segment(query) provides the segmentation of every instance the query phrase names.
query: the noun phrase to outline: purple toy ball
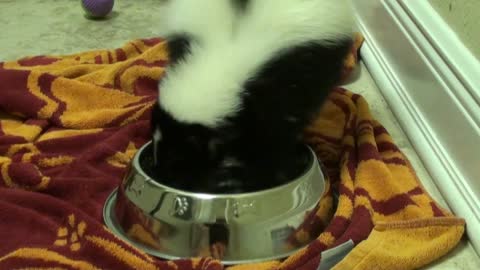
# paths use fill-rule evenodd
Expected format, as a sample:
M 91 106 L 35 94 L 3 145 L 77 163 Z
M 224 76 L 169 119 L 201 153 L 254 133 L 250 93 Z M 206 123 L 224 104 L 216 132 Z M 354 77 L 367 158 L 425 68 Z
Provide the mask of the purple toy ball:
M 106 16 L 112 11 L 114 4 L 114 0 L 81 0 L 82 6 L 88 16 L 92 18 L 102 18 Z

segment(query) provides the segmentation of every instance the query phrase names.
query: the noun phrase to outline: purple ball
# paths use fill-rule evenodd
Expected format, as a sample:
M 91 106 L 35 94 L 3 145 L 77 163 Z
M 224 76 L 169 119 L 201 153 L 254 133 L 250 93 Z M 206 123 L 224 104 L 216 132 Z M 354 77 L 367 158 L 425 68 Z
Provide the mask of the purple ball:
M 82 6 L 88 16 L 96 18 L 104 17 L 108 15 L 112 10 L 114 5 L 114 0 L 82 0 Z

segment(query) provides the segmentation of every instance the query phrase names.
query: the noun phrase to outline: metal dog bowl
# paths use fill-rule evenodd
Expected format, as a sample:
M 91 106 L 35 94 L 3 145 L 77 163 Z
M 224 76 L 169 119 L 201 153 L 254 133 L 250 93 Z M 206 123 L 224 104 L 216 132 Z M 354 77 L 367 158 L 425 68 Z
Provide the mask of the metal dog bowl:
M 141 167 L 142 159 L 148 155 L 145 149 L 151 144 L 149 142 L 139 150 L 133 160 L 129 172 L 118 189 L 111 194 L 106 203 L 104 210 L 104 218 L 107 226 L 119 237 L 150 254 L 165 259 L 177 259 L 191 257 L 211 256 L 219 259 L 226 265 L 246 263 L 285 258 L 304 247 L 295 241 L 290 241 L 293 233 L 304 221 L 308 213 L 317 205 L 325 190 L 325 180 L 320 166 L 313 151 L 307 147 L 310 155 L 307 166 L 302 174 L 281 186 L 255 192 L 235 194 L 204 194 L 181 191 L 161 184 L 151 179 Z

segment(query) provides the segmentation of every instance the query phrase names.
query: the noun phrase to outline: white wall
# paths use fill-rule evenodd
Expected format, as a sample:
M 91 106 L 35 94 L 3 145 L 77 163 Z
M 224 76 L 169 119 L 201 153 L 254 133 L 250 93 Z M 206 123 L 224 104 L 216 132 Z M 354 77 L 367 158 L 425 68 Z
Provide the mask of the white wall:
M 431 4 L 457 34 L 464 43 L 480 61 L 480 0 L 428 0 Z M 417 0 L 421 2 L 425 0 Z

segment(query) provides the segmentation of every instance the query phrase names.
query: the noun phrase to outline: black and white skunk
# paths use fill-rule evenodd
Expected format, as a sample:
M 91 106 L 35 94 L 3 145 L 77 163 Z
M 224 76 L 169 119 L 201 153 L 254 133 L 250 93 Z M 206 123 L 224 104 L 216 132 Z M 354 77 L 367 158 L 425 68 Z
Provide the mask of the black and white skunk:
M 332 88 L 339 82 L 344 60 L 352 45 L 353 23 L 349 0 L 172 0 L 168 3 L 166 29 L 162 35 L 167 38 L 171 63 L 159 85 L 159 101 L 153 110 L 152 121 L 155 169 L 163 178 L 173 180 L 177 187 L 214 192 L 219 190 L 240 191 L 249 191 L 282 183 L 288 177 L 286 172 L 295 171 L 297 153 L 302 141 L 302 132 L 318 111 Z

